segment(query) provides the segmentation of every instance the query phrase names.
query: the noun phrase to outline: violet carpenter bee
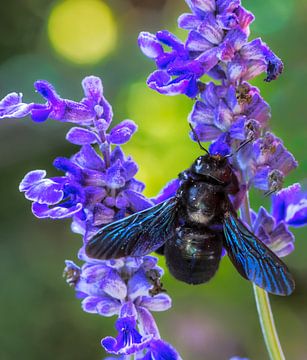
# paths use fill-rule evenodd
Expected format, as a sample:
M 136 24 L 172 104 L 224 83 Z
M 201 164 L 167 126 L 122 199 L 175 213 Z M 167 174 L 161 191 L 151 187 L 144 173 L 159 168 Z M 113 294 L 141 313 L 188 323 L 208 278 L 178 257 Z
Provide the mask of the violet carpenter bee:
M 269 292 L 278 295 L 290 295 L 293 291 L 295 286 L 293 278 L 285 264 L 249 230 L 239 218 L 229 199 L 229 195 L 237 193 L 239 188 L 237 179 L 227 156 L 212 155 L 208 153 L 196 159 L 190 168 L 180 174 L 181 184 L 175 196 L 157 205 L 107 225 L 100 229 L 89 241 L 86 246 L 86 252 L 89 257 L 100 259 L 111 259 L 132 256 L 142 256 L 157 250 L 165 255 L 167 265 L 171 274 L 178 280 L 191 284 L 200 284 L 209 281 L 217 271 L 224 246 L 230 259 L 235 267 L 242 276 Z

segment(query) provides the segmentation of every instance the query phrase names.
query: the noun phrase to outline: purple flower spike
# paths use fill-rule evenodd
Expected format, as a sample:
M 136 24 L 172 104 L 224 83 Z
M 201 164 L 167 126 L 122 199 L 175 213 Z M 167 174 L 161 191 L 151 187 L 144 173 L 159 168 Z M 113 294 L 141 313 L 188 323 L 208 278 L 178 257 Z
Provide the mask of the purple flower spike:
M 136 324 L 136 320 L 132 317 L 126 317 L 124 318 L 120 318 L 117 320 L 115 325 L 116 329 L 119 333 L 117 337 L 118 338 L 108 337 L 105 338 L 100 342 L 107 352 L 118 355 L 120 354 L 124 354 L 126 355 L 135 353 L 147 347 L 152 340 L 152 336 L 150 335 L 141 336 L 135 328 Z

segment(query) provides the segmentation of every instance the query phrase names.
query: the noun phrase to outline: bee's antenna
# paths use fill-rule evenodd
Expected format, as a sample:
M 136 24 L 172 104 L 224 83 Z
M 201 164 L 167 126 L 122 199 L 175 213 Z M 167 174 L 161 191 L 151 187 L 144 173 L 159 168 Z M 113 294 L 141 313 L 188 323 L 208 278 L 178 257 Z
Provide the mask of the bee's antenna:
M 210 155 L 207 149 L 203 147 L 196 132 L 191 123 L 189 123 L 189 125 L 193 133 L 194 137 L 196 140 L 200 148 L 201 149 L 205 151 L 206 153 Z
M 235 150 L 236 151 L 230 154 L 225 156 L 225 158 L 227 158 L 231 157 L 235 154 L 237 153 L 244 147 L 249 143 L 253 141 L 254 139 L 252 136 L 251 138 L 241 143 L 237 149 Z

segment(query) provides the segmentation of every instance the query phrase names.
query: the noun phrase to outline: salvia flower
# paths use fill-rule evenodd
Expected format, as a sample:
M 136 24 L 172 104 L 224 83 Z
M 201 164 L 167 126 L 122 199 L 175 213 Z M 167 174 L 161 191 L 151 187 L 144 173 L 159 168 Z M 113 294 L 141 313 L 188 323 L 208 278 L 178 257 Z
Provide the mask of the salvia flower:
M 249 41 L 250 27 L 255 17 L 243 7 L 240 0 L 185 0 L 191 12 L 181 15 L 178 20 L 178 26 L 188 31 L 187 39 L 183 42 L 167 31 L 159 31 L 155 34 L 144 32 L 140 34 L 138 42 L 143 53 L 155 61 L 157 68 L 148 78 L 147 82 L 149 87 L 163 94 L 170 95 L 184 94 L 196 100 L 187 119 L 194 129 L 190 135 L 193 140 L 211 142 L 209 152 L 213 155 L 228 155 L 239 182 L 239 192 L 231 200 L 235 209 L 239 209 L 251 186 L 261 190 L 268 196 L 282 190 L 285 177 L 298 165 L 293 155 L 287 150 L 282 141 L 270 131 L 269 122 L 271 115 L 270 106 L 262 97 L 259 89 L 251 85 L 248 81 L 265 72 L 266 76 L 264 80 L 268 82 L 276 79 L 283 72 L 283 63 L 260 38 Z M 305 201 L 306 194 L 298 194 L 290 186 L 290 190 L 283 190 L 274 197 L 272 215 L 262 207 L 254 218 L 254 232 L 280 256 L 285 256 L 293 250 L 294 237 L 288 228 L 292 224 L 306 223 Z M 175 194 L 179 184 L 173 180 L 154 201 L 161 201 Z M 203 83 L 202 78 L 205 74 L 210 76 L 216 81 Z
M 44 170 L 29 171 L 21 182 L 19 188 L 32 203 L 32 211 L 35 217 L 57 219 L 72 218 L 72 230 L 83 235 L 84 243 L 102 226 L 120 218 L 152 206 L 155 202 L 142 195 L 145 185 L 134 178 L 139 168 L 135 162 L 124 154 L 120 146 L 129 141 L 137 129 L 137 125 L 131 120 L 127 119 L 114 126 L 112 125 L 113 113 L 112 108 L 103 95 L 103 87 L 100 79 L 89 75 L 82 82 L 85 97 L 79 102 L 63 99 L 57 94 L 53 86 L 46 81 L 40 80 L 35 83 L 35 88 L 46 100 L 45 104 L 23 103 L 21 94 L 11 93 L 0 102 L 0 117 L 23 117 L 29 114 L 35 122 L 49 119 L 77 124 L 67 132 L 66 138 L 70 143 L 80 146 L 80 150 L 69 158 L 59 157 L 54 160 L 53 165 L 62 174 L 49 178 Z M 165 311 L 171 307 L 171 299 L 165 292 L 160 281 L 163 271 L 157 265 L 157 259 L 149 256 L 142 258 L 129 258 L 111 261 L 102 261 L 90 259 L 84 254 L 84 245 L 79 252 L 79 258 L 84 262 L 80 267 L 71 261 L 66 261 L 65 275 L 68 283 L 75 288 L 77 297 L 82 299 L 82 309 L 86 312 L 108 317 L 117 316 L 115 327 L 118 333 L 116 337 L 107 337 L 102 340 L 101 344 L 108 353 L 122 356 L 127 359 L 131 356 L 146 359 L 180 359 L 179 354 L 169 344 L 162 340 L 151 311 Z

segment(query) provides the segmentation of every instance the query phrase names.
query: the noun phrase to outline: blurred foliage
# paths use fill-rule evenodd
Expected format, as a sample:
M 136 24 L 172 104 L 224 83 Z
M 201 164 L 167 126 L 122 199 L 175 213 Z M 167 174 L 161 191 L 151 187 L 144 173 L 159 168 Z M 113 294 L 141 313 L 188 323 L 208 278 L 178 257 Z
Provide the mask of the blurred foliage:
M 50 15 L 63 1 L 41 0 L 10 0 L 0 14 L 0 97 L 11 91 L 22 91 L 26 101 L 40 100 L 31 87 L 37 78 L 44 78 L 52 82 L 63 97 L 78 99 L 82 97 L 80 82 L 85 75 L 94 74 L 102 77 L 107 98 L 114 105 L 115 121 L 130 117 L 138 123 L 139 131 L 124 149 L 137 160 L 140 166 L 139 178 L 147 183 L 146 195 L 154 196 L 166 182 L 188 166 L 200 151 L 189 139 L 186 119 L 193 103 L 182 96 L 169 98 L 153 92 L 146 87 L 146 78 L 154 65 L 139 52 L 136 39 L 140 30 L 155 31 L 164 28 L 175 29 L 177 15 L 187 10 L 183 0 L 110 0 L 105 2 L 112 14 L 117 30 L 117 40 L 113 51 L 106 51 L 94 60 L 82 65 L 71 61 L 58 49 L 56 53 L 50 43 Z M 61 276 L 64 259 L 74 259 L 81 242 L 80 238 L 70 232 L 69 222 L 39 221 L 32 216 L 29 204 L 18 191 L 18 183 L 26 172 L 35 168 L 46 168 L 51 176 L 57 174 L 51 163 L 56 156 L 71 154 L 77 149 L 64 141 L 67 125 L 49 121 L 43 124 L 34 124 L 28 119 L 3 121 L 0 128 L 1 208 L 1 237 L 0 356 L 3 360 L 27 359 L 64 360 L 102 359 L 105 355 L 100 347 L 100 339 L 108 334 L 114 334 L 114 320 L 86 314 L 80 309 L 80 301 L 74 298 L 74 291 L 67 286 Z M 224 258 L 217 276 L 207 285 L 193 287 L 176 281 L 166 274 L 164 284 L 173 299 L 173 309 L 156 316 L 163 336 L 179 350 L 185 360 L 222 360 L 236 354 L 256 360 L 267 358 L 259 326 L 250 284 L 240 278 L 228 260 Z M 285 74 L 276 82 L 267 84 L 258 78 L 254 83 L 261 88 L 263 96 L 272 106 L 272 128 L 299 160 L 301 166 L 288 177 L 287 184 L 305 180 L 307 167 L 306 152 L 306 117 L 307 72 L 306 21 L 307 4 L 305 0 L 269 0 L 265 2 L 246 0 L 242 3 L 255 13 L 257 19 L 252 28 L 252 37 L 261 36 L 285 62 Z M 295 232 L 297 237 L 296 251 L 286 259 L 297 280 L 297 291 L 289 298 L 271 297 L 281 341 L 288 359 L 306 360 L 307 346 L 305 339 L 307 319 L 306 297 L 307 293 L 306 231 L 300 229 Z M 252 204 L 256 207 L 269 202 L 258 192 L 252 192 Z M 88 43 L 79 43 L 81 55 L 92 41 L 88 37 Z M 83 26 L 83 18 L 80 14 L 73 24 Z

